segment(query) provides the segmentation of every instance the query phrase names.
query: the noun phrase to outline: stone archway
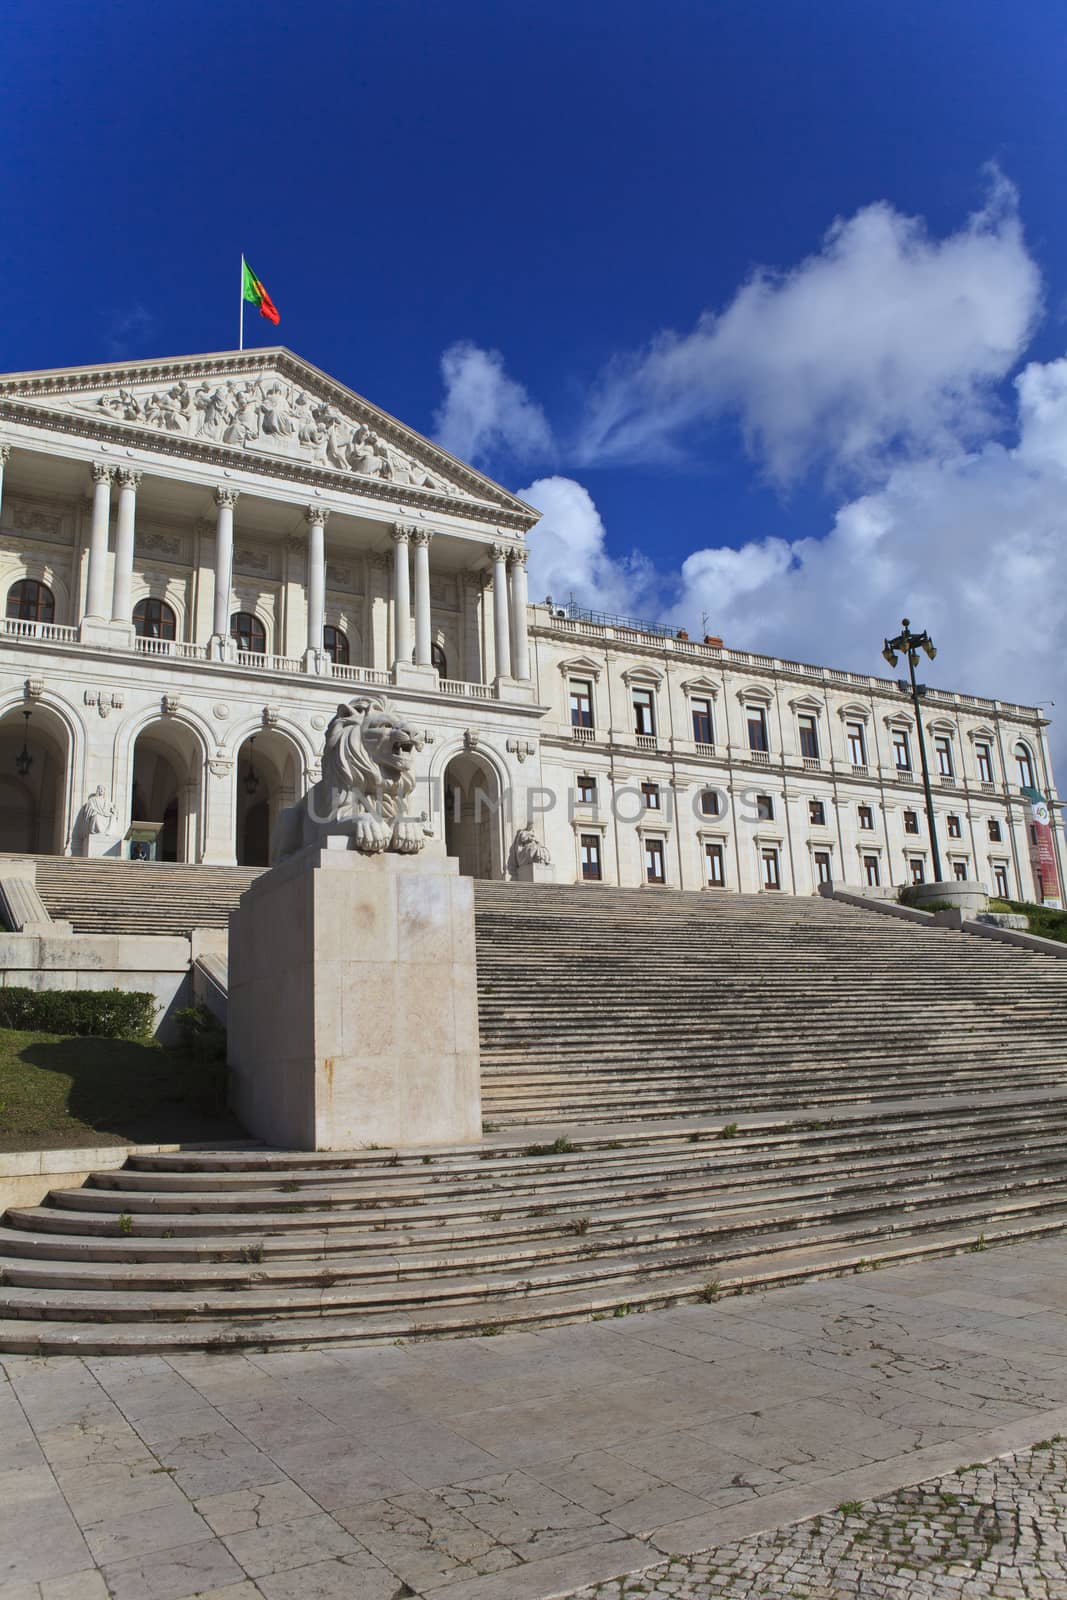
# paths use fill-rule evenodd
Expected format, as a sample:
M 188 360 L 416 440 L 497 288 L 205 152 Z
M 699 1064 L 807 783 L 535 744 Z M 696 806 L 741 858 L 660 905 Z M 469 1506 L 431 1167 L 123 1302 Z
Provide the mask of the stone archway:
M 458 857 L 461 874 L 482 879 L 498 879 L 504 876 L 504 856 L 502 844 L 502 799 L 498 777 L 492 766 L 477 755 L 469 752 L 454 756 L 445 767 L 443 786 L 446 854 Z
M 40 703 L 13 707 L 0 718 L 0 850 L 5 851 L 60 855 L 64 852 L 67 840 L 67 802 L 70 737 L 62 719 Z
M 301 793 L 302 760 L 300 750 L 290 738 L 276 729 L 262 729 L 245 739 L 239 749 L 236 767 L 236 858 L 239 865 L 266 866 L 270 864 L 274 833 L 278 817 L 285 807 L 294 803 Z
M 138 735 L 134 745 L 130 800 L 130 822 L 149 821 L 164 824 L 157 845 L 157 860 L 191 862 L 196 860 L 202 786 L 202 760 L 199 742 L 191 730 L 178 720 L 163 719 L 149 723 Z

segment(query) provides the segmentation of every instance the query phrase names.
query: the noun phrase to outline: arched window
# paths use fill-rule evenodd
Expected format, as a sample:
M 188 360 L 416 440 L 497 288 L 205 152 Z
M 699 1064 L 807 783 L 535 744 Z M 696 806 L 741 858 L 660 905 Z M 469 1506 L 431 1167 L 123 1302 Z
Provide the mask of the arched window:
M 138 637 L 173 641 L 176 637 L 176 615 L 173 609 L 164 601 L 154 598 L 146 598 L 139 601 L 133 610 L 133 620 L 135 631 Z
M 441 645 L 435 642 L 431 646 L 431 663 L 441 678 L 445 678 L 448 676 L 446 655 Z
M 264 625 L 252 612 L 240 611 L 232 615 L 230 621 L 231 636 L 236 642 L 239 650 L 261 654 L 266 654 L 266 631 Z
M 22 579 L 13 584 L 8 592 L 6 606 L 6 617 L 10 619 L 50 623 L 54 621 L 55 611 L 55 601 L 53 593 L 46 585 L 36 580 Z
M 323 645 L 324 651 L 334 665 L 348 665 L 350 661 L 349 643 L 346 635 L 343 630 L 335 626 L 327 625 L 323 631 Z
M 1020 743 L 1015 746 L 1015 755 L 1020 786 L 1024 788 L 1034 788 L 1034 770 L 1032 757 L 1027 745 Z

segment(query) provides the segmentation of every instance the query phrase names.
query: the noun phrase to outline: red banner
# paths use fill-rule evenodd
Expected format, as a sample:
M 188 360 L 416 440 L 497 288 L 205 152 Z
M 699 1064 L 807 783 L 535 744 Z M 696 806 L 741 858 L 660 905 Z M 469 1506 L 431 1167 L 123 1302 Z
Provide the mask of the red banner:
M 1030 858 L 1036 885 L 1039 889 L 1043 904 L 1060 907 L 1062 902 L 1052 827 L 1052 819 L 1048 803 L 1037 790 L 1026 791 L 1030 804 L 1030 820 L 1029 824 Z

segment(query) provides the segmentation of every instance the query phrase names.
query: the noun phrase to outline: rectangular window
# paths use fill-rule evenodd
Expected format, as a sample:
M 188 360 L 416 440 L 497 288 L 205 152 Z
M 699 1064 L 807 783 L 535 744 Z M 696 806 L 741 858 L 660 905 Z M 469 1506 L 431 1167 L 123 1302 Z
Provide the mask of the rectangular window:
M 949 814 L 946 820 L 948 837 L 958 839 L 962 837 L 962 829 L 960 815 L 953 814 Z
M 863 861 L 867 886 L 876 887 L 880 886 L 879 858 L 874 855 L 865 855 Z
M 588 681 L 571 680 L 569 685 L 571 722 L 572 726 L 592 728 L 593 724 L 592 688 Z
M 994 782 L 991 746 L 987 743 L 977 743 L 975 747 L 977 768 L 980 781 L 990 783 Z
M 596 834 L 581 834 L 580 839 L 580 854 L 582 878 L 586 881 L 600 881 L 602 877 L 600 847 L 600 837 Z
M 632 696 L 636 734 L 650 736 L 656 734 L 654 711 L 654 691 L 645 689 L 635 689 Z
M 656 783 L 647 782 L 641 784 L 641 791 L 645 810 L 657 810 L 661 809 L 660 787 Z
M 995 890 L 997 897 L 1007 899 L 1010 893 L 1007 868 L 1003 865 L 994 865 L 993 871 Z
M 1002 832 L 1000 820 L 995 819 L 988 819 L 988 837 L 991 842 L 1000 842 L 1002 838 Z
M 966 881 L 969 874 L 969 866 L 967 860 L 958 860 L 953 863 L 953 869 L 954 879 L 958 881 Z
M 935 749 L 938 771 L 941 776 L 950 777 L 954 776 L 952 760 L 951 741 L 947 736 L 938 736 L 935 741 Z
M 709 887 L 725 887 L 724 854 L 723 845 L 716 843 L 706 843 L 704 847 L 706 883 Z
M 874 830 L 874 820 L 872 807 L 865 805 L 858 806 L 858 815 L 859 827 L 863 830 Z
M 811 825 L 818 826 L 825 826 L 825 805 L 823 801 L 813 799 L 809 801 L 809 821 Z
M 750 750 L 756 752 L 768 752 L 768 745 L 766 715 L 762 708 L 754 707 L 748 707 L 747 712 L 748 742 Z
M 909 862 L 910 874 L 912 882 L 918 884 L 925 882 L 925 874 L 924 863 L 921 858 L 912 858 Z
M 662 840 L 655 838 L 649 838 L 644 841 L 644 852 L 646 872 L 646 881 L 651 884 L 665 884 L 664 856 L 664 845 Z
M 862 724 L 854 722 L 846 725 L 849 754 L 849 758 L 852 764 L 858 766 L 866 766 L 865 732 Z
M 589 775 L 582 775 L 577 778 L 577 799 L 579 804 L 596 804 L 596 780 Z
M 779 890 L 781 886 L 779 866 L 779 856 L 776 848 L 768 848 L 761 851 L 762 867 L 762 881 L 764 890 Z
M 913 810 L 905 810 L 903 814 L 904 830 L 906 834 L 918 835 L 919 831 L 919 824 L 918 813 Z
M 702 815 L 708 817 L 717 817 L 720 813 L 720 798 L 717 790 L 706 790 L 701 793 L 700 800 L 700 810 Z
M 805 714 L 798 717 L 801 756 L 806 759 L 819 760 L 819 752 L 817 720 L 813 714 Z
M 911 771 L 910 745 L 907 732 L 903 730 L 893 730 L 893 745 L 895 764 L 898 770 L 905 771 Z
M 819 851 L 814 854 L 817 881 L 821 884 L 832 881 L 831 857 L 829 852 Z
M 772 797 L 768 795 L 760 795 L 756 796 L 757 816 L 759 821 L 774 821 L 774 806 Z
M 711 707 L 710 700 L 703 698 L 693 698 L 690 702 L 694 742 L 711 745 L 714 741 Z

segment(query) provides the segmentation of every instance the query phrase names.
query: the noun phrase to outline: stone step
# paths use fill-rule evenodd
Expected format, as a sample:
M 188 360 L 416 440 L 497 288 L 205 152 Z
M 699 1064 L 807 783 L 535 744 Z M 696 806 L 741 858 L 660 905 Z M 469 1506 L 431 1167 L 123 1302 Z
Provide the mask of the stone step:
M 651 1283 L 643 1274 L 615 1279 L 610 1285 L 529 1297 L 520 1294 L 503 1304 L 425 1307 L 416 1310 L 236 1321 L 228 1316 L 194 1322 L 91 1322 L 33 1316 L 0 1320 L 0 1351 L 25 1354 L 140 1355 L 187 1350 L 271 1350 L 328 1348 L 332 1344 L 368 1344 L 402 1339 L 494 1333 L 507 1328 L 532 1328 L 641 1311 L 872 1269 L 1034 1238 L 1063 1230 L 1060 1219 L 990 1223 L 977 1232 L 973 1224 L 953 1226 L 918 1237 L 882 1238 L 875 1257 L 863 1242 L 770 1251 L 738 1265 L 724 1264 L 711 1276 L 705 1267 L 662 1276 Z

